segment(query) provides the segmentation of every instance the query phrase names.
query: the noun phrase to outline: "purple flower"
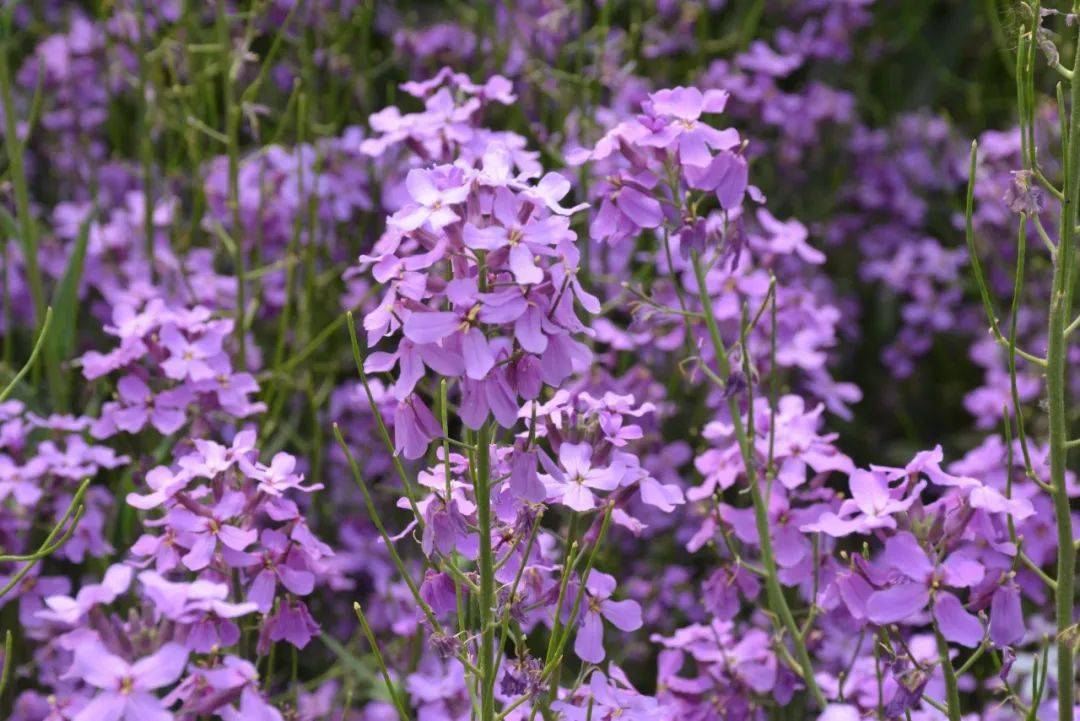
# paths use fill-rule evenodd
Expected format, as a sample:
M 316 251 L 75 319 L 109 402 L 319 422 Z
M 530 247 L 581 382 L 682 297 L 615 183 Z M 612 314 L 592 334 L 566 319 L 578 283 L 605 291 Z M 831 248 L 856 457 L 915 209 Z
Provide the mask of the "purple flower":
M 544 456 L 541 456 L 549 473 L 542 476 L 550 497 L 576 511 L 588 511 L 596 508 L 596 500 L 593 490 L 611 491 L 618 486 L 621 477 L 610 468 L 592 468 L 592 447 L 586 443 L 563 443 L 558 452 L 559 465 L 557 466 Z
M 168 378 L 176 380 L 189 379 L 193 381 L 211 380 L 216 374 L 209 362 L 221 352 L 222 336 L 217 333 L 209 333 L 194 341 L 188 340 L 182 332 L 172 325 L 166 325 L 161 332 L 161 342 L 171 355 L 160 365 Z
M 95 606 L 108 604 L 127 591 L 130 585 L 132 576 L 132 569 L 129 565 L 117 564 L 108 568 L 100 584 L 85 584 L 77 593 L 74 598 L 64 595 L 49 596 L 45 600 L 46 608 L 38 612 L 37 616 L 44 620 L 72 626 L 80 622 Z
M 567 700 L 560 701 L 553 705 L 570 721 L 585 721 L 590 718 L 601 719 L 619 719 L 627 721 L 651 721 L 674 718 L 674 709 L 664 706 L 654 697 L 642 694 L 636 690 L 622 672 L 616 666 L 610 666 L 607 677 L 600 669 L 593 672 L 587 687 L 582 689 L 582 697 L 575 701 Z
M 394 414 L 395 451 L 408 459 L 416 459 L 424 455 L 431 440 L 441 435 L 442 429 L 430 410 L 417 396 L 413 395 L 397 404 Z
M 66 676 L 78 679 L 99 690 L 96 696 L 73 717 L 74 721 L 172 721 L 173 715 L 153 692 L 177 681 L 187 665 L 188 651 L 178 644 L 168 643 L 151 655 L 144 657 L 132 664 L 110 653 L 99 644 L 91 642 L 82 644 L 76 649 L 72 666 Z
M 243 512 L 247 500 L 243 493 L 229 492 L 213 508 L 201 509 L 196 513 L 182 507 L 173 508 L 166 517 L 165 523 L 180 534 L 183 543 L 189 547 L 189 551 L 181 559 L 185 566 L 194 571 L 202 570 L 211 563 L 219 542 L 233 551 L 241 552 L 257 540 L 258 534 L 255 529 L 243 529 L 227 522 Z
M 304 476 L 295 472 L 296 458 L 290 454 L 278 451 L 273 457 L 270 464 L 266 465 L 256 462 L 252 463 L 245 458 L 241 457 L 240 466 L 250 478 L 258 481 L 258 489 L 262 492 L 275 497 L 282 497 L 288 490 L 295 489 L 306 492 L 312 492 L 323 488 L 322 484 L 302 485 Z
M 556 255 L 553 246 L 573 235 L 569 230 L 569 221 L 566 217 L 557 215 L 541 219 L 534 218 L 531 212 L 522 220 L 522 203 L 506 188 L 497 188 L 493 202 L 493 216 L 500 224 L 479 228 L 471 224 L 466 224 L 463 233 L 465 245 L 475 250 L 498 251 L 508 247 L 508 263 L 517 283 L 524 285 L 540 283 L 544 278 L 544 273 L 534 260 L 535 255 Z
M 282 532 L 271 529 L 264 529 L 260 536 L 260 541 L 264 549 L 262 553 L 262 568 L 255 577 L 248 590 L 247 599 L 254 603 L 260 612 L 267 613 L 273 606 L 277 584 L 279 580 L 288 591 L 299 596 L 306 596 L 313 591 L 315 584 L 315 576 L 309 569 L 304 555 L 294 552 L 289 539 Z
M 815 522 L 801 526 L 803 532 L 820 532 L 835 537 L 841 537 L 855 533 L 864 533 L 880 528 L 891 529 L 896 528 L 895 514 L 907 511 L 917 499 L 926 482 L 920 482 L 906 492 L 904 483 L 896 488 L 890 486 L 882 473 L 858 469 L 851 474 L 849 482 L 852 498 L 843 502 L 837 513 L 826 511 Z
M 583 660 L 590 663 L 599 663 L 605 658 L 603 642 L 603 618 L 619 629 L 628 632 L 636 630 L 642 626 L 641 608 L 637 602 L 631 600 L 615 601 L 610 598 L 616 588 L 615 577 L 593 570 L 586 581 L 585 598 L 581 604 L 580 620 L 574 646 L 575 653 Z
M 938 563 L 932 562 L 915 537 L 910 532 L 902 532 L 888 538 L 880 560 L 885 567 L 900 575 L 902 580 L 886 589 L 873 592 L 866 601 L 867 617 L 876 624 L 888 624 L 906 620 L 921 613 L 929 602 L 933 599 L 933 615 L 942 634 L 947 640 L 971 647 L 977 646 L 984 636 L 982 626 L 977 618 L 966 610 L 955 594 L 940 587 L 970 588 L 982 581 L 985 572 L 982 564 L 960 551 L 953 552 Z
M 186 421 L 185 407 L 194 399 L 190 387 L 182 386 L 155 395 L 140 377 L 132 375 L 126 375 L 118 381 L 117 388 L 121 405 L 111 413 L 112 423 L 117 429 L 135 434 L 149 423 L 162 434 L 168 435 L 177 431 Z
M 440 166 L 430 170 L 414 169 L 410 171 L 406 179 L 406 186 L 411 197 L 414 202 L 397 212 L 389 221 L 394 227 L 406 232 L 416 230 L 427 222 L 433 230 L 438 230 L 458 220 L 459 217 L 450 206 L 463 202 L 469 193 L 469 179 L 460 168 L 448 166 Z
M 666 125 L 651 129 L 651 134 L 641 140 L 643 145 L 666 148 L 677 142 L 679 160 L 685 165 L 701 167 L 707 166 L 711 160 L 710 148 L 727 149 L 738 143 L 738 134 L 733 130 L 719 131 L 704 123 L 698 122 L 702 113 L 721 113 L 725 107 L 728 97 L 727 92 L 712 90 L 703 93 L 696 88 L 676 87 L 655 92 L 649 96 L 649 102 L 643 105 L 645 110 L 666 121 Z
M 299 649 L 303 649 L 321 629 L 311 616 L 305 603 L 298 600 L 289 600 L 282 603 L 276 612 L 270 615 L 264 622 L 260 632 L 259 646 L 262 653 L 268 652 L 269 642 L 285 640 Z

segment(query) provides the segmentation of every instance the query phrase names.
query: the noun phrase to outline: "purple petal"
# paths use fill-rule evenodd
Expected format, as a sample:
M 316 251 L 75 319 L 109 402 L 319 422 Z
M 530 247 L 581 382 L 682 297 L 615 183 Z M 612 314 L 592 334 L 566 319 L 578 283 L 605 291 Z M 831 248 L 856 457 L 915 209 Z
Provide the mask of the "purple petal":
M 615 626 L 621 630 L 629 632 L 642 628 L 642 618 L 641 607 L 636 601 L 630 600 L 619 601 L 605 600 L 601 604 L 601 610 L 604 617 Z
M 237 551 L 242 551 L 257 540 L 257 531 L 254 529 L 242 530 L 235 526 L 229 525 L 222 525 L 218 533 L 218 536 L 223 544 Z
M 217 545 L 216 538 L 207 532 L 199 535 L 187 554 L 182 557 L 183 564 L 193 571 L 197 571 L 206 568 L 210 563 Z
M 141 659 L 132 666 L 132 675 L 135 688 L 141 690 L 152 690 L 166 686 L 176 681 L 183 672 L 188 660 L 188 650 L 175 643 L 167 643 L 153 655 Z
M 460 324 L 460 320 L 456 314 L 451 312 L 414 312 L 405 319 L 403 326 L 403 331 L 406 337 L 417 343 L 433 343 L 441 340 L 454 332 Z
M 654 198 L 643 193 L 635 188 L 628 186 L 622 186 L 615 196 L 615 202 L 619 210 L 638 226 L 642 228 L 657 228 L 663 220 L 662 210 L 659 202 Z
M 934 566 L 914 536 L 909 532 L 900 532 L 887 540 L 882 558 L 884 562 L 905 575 L 911 580 L 921 582 L 927 582 L 934 572 Z
M 475 327 L 469 329 L 462 338 L 462 350 L 465 366 L 465 373 L 474 380 L 483 380 L 494 366 L 495 359 L 489 348 L 488 342 L 482 331 Z
M 544 278 L 543 272 L 535 263 L 532 252 L 526 244 L 519 243 L 511 247 L 509 254 L 509 265 L 517 283 L 524 285 L 535 284 L 542 282 Z
M 311 593 L 314 587 L 314 575 L 307 571 L 294 569 L 287 566 L 279 567 L 279 574 L 283 585 L 291 592 L 297 595 L 303 596 Z
M 867 601 L 867 613 L 869 620 L 880 625 L 899 622 L 923 610 L 926 606 L 929 599 L 928 589 L 924 585 L 917 583 L 906 583 L 884 590 L 874 592 Z
M 127 704 L 126 697 L 117 692 L 103 692 L 85 706 L 73 717 L 71 721 L 119 721 L 123 715 Z
M 534 503 L 542 502 L 548 494 L 545 487 L 538 477 L 537 470 L 537 460 L 535 451 L 515 453 L 511 466 L 510 487 L 512 492 L 520 499 Z
M 543 353 L 547 348 L 548 340 L 542 331 L 543 313 L 534 305 L 530 305 L 524 314 L 517 319 L 514 325 L 515 336 L 525 350 L 531 353 Z

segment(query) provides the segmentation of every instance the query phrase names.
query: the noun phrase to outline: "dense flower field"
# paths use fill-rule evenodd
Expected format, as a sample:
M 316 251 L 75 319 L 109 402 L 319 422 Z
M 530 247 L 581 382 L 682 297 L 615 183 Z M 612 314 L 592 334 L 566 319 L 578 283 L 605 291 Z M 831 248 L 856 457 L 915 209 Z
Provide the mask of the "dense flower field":
M 468 3 L 325 0 L 35 1 L 0 7 L 0 633 L 0 718 L 16 721 L 757 721 L 761 720 L 1074 721 L 1080 718 L 1076 560 L 1080 536 L 1078 316 L 1080 172 L 1080 23 L 1068 3 L 1033 0 L 508 0 Z

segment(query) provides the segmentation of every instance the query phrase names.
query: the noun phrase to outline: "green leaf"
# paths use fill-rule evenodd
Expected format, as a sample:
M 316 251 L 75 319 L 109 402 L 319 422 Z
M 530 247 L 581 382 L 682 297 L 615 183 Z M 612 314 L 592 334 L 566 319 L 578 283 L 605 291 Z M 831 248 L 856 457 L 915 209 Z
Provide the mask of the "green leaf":
M 348 649 L 334 638 L 326 634 L 321 634 L 320 639 L 334 654 L 348 671 L 359 683 L 363 687 L 371 693 L 377 693 L 381 684 L 377 682 L 375 669 L 371 665 L 355 655 Z
M 55 410 L 66 410 L 70 388 L 70 380 L 61 368 L 75 350 L 75 338 L 80 306 L 78 291 L 84 271 L 89 232 L 95 214 L 93 210 L 81 223 L 76 241 L 64 272 L 54 291 L 52 306 L 54 315 L 53 328 L 48 337 L 46 347 L 47 374 L 49 386 Z

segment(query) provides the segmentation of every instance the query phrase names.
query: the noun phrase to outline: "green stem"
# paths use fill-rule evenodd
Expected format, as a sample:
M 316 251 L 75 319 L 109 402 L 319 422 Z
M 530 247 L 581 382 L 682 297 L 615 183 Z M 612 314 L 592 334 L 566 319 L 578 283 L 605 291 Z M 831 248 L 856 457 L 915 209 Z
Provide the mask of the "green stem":
M 962 716 L 960 708 L 959 692 L 956 674 L 949 656 L 949 648 L 946 641 L 939 631 L 935 628 L 935 634 L 946 688 L 947 714 L 950 721 L 961 721 Z
M 741 452 L 754 511 L 764 569 L 768 604 L 775 617 L 786 631 L 794 648 L 794 657 L 801 671 L 802 679 L 819 708 L 826 707 L 826 700 L 815 679 L 813 666 L 804 640 L 785 597 L 778 576 L 778 569 L 773 552 L 767 509 L 757 477 L 753 447 L 747 435 L 736 395 L 731 394 L 728 399 L 728 408 Z M 693 251 L 692 258 L 698 291 L 702 305 L 710 338 L 714 348 L 721 379 L 726 382 L 731 371 L 729 358 L 720 334 L 706 286 L 705 270 L 697 253 Z
M 480 685 L 481 697 L 481 721 L 493 721 L 495 714 L 494 683 L 496 674 L 494 649 L 496 628 L 493 616 L 495 600 L 493 551 L 491 541 L 490 464 L 491 429 L 486 422 L 478 431 L 475 469 L 474 474 L 474 486 L 480 539 L 479 560 L 480 587 L 479 610 L 481 629 L 480 652 L 478 662 L 481 673 Z
M 13 641 L 11 632 L 8 629 L 5 633 L 3 660 L 3 666 L 0 672 L 0 699 L 1 701 L 11 677 L 14 664 L 13 653 Z

